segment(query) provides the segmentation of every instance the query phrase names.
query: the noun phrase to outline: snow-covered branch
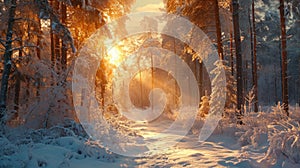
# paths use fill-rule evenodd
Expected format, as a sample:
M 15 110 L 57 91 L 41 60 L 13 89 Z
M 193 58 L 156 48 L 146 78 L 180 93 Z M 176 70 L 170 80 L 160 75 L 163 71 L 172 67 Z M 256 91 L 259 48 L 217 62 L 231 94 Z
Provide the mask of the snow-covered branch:
M 71 34 L 71 33 L 66 26 L 62 24 L 58 16 L 50 5 L 47 0 L 35 0 L 35 4 L 36 4 L 39 10 L 40 11 L 37 11 L 40 18 L 43 19 L 50 19 L 52 20 L 52 24 L 51 26 L 54 31 L 60 38 L 65 40 L 70 46 L 74 54 L 76 51 L 76 47 L 75 47 L 73 38 Z

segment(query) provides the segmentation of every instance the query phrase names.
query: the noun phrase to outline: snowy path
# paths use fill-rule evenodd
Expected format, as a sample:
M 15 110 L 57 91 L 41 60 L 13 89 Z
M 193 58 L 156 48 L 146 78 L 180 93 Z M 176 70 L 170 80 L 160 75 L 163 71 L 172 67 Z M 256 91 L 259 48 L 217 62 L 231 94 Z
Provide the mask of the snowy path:
M 54 134 L 51 131 L 39 130 L 30 135 L 32 142 L 26 139 L 10 138 L 16 142 L 12 143 L 4 138 L 0 138 L 0 152 L 2 152 L 0 156 L 0 167 L 36 167 L 59 168 L 77 168 L 118 167 L 262 167 L 254 163 L 258 160 L 263 157 L 264 153 L 260 151 L 256 153 L 248 149 L 246 152 L 242 152 L 242 149 L 237 140 L 230 132 L 216 133 L 212 134 L 211 137 L 202 143 L 198 142 L 198 134 L 191 133 L 186 136 L 175 146 L 161 154 L 149 157 L 139 158 L 126 157 L 110 153 L 94 144 L 78 137 L 68 136 L 54 138 Z M 156 132 L 161 132 L 157 129 L 164 129 L 162 126 L 168 127 L 168 123 L 161 123 L 147 128 L 145 133 L 152 134 Z M 141 126 L 140 129 L 146 129 Z M 13 133 L 12 135 L 18 135 Z
M 88 139 L 84 136 L 74 134 L 74 132 L 80 133 L 81 128 L 76 126 L 69 128 L 58 126 L 47 129 L 32 130 L 24 131 L 24 129 L 10 129 L 7 133 L 5 137 L 0 136 L 0 168 L 34 168 L 38 167 L 57 168 L 90 168 L 107 167 L 111 168 L 116 167 L 135 167 L 139 168 L 150 167 L 204 167 L 232 167 L 245 168 L 249 167 L 276 168 L 299 168 L 299 146 L 287 146 L 287 150 L 283 149 L 277 149 L 278 145 L 272 148 L 270 144 L 269 134 L 259 129 L 265 128 L 263 127 L 252 127 L 248 126 L 238 127 L 234 124 L 228 124 L 227 120 L 223 120 L 212 135 L 203 143 L 198 142 L 198 133 L 201 123 L 194 125 L 189 134 L 182 139 L 177 145 L 155 156 L 139 158 L 126 157 L 112 153 L 98 146 L 96 142 Z M 150 136 L 161 132 L 170 125 L 169 121 L 164 120 L 160 122 L 150 125 L 135 125 L 138 130 L 143 131 L 143 136 Z M 275 140 L 276 145 L 279 139 L 279 146 L 289 144 L 281 140 L 281 136 L 292 137 L 300 136 L 297 123 L 293 130 L 285 131 L 281 131 Z M 249 121 L 260 120 L 264 121 L 266 119 L 273 121 L 278 113 L 255 113 L 255 115 L 248 117 Z M 273 125 L 273 127 L 282 128 L 283 125 Z M 269 153 L 270 149 L 274 152 L 276 153 Z M 258 125 L 258 122 L 251 125 Z
M 1 149 L 2 154 L 0 156 L 0 167 L 7 167 L 14 168 L 27 167 L 68 168 L 80 168 L 117 167 L 187 167 L 262 167 L 255 162 L 265 155 L 261 151 L 256 153 L 248 149 L 246 152 L 242 152 L 242 149 L 235 138 L 231 135 L 224 133 L 222 134 L 213 134 L 207 141 L 202 143 L 198 142 L 197 134 L 190 134 L 182 139 L 180 143 L 161 154 L 152 157 L 134 158 L 126 157 L 106 152 L 105 150 L 87 142 L 83 139 L 79 139 L 73 136 L 59 137 L 57 139 L 49 138 L 45 138 L 38 140 L 34 143 L 30 143 L 19 145 L 13 144 L 4 139 L 0 139 Z
M 241 147 L 238 142 L 233 135 L 226 133 L 222 133 L 212 134 L 209 139 L 204 142 L 198 142 L 198 133 L 192 134 L 190 133 L 182 139 L 180 143 L 179 143 L 162 154 L 155 156 L 145 158 L 141 158 L 133 159 L 136 164 L 135 167 L 246 167 L 250 167 L 250 162 L 242 162 L 245 160 L 250 161 L 246 158 L 250 156 L 244 156 L 241 151 Z M 166 129 L 161 127 L 163 126 L 167 127 L 169 123 L 165 120 L 157 123 L 146 129 L 150 134 L 154 132 L 161 132 L 160 129 Z
M 236 142 L 233 138 L 222 136 L 213 136 L 206 142 L 202 143 L 198 142 L 198 137 L 190 135 L 182 140 L 181 142 L 164 154 L 150 158 L 143 158 L 135 160 L 140 167 L 224 167 L 233 166 L 239 161 L 238 159 L 240 156 L 240 151 Z M 227 144 L 226 146 L 223 144 Z

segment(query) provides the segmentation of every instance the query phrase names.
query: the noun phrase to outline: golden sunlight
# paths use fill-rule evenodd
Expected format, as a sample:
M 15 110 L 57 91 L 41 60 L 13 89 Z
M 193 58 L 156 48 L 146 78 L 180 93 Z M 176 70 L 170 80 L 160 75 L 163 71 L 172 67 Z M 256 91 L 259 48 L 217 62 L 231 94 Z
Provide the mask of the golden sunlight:
M 113 65 L 118 66 L 121 62 L 122 60 L 121 55 L 121 51 L 116 47 L 111 48 L 108 52 L 107 57 L 108 62 Z

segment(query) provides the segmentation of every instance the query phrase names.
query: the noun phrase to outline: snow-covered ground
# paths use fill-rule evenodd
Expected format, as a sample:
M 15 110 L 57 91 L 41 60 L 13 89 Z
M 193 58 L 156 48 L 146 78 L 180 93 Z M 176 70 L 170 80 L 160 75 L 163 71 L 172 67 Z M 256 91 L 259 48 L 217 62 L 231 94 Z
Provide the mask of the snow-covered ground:
M 189 134 L 184 138 L 175 146 L 161 154 L 149 157 L 132 158 L 114 154 L 105 149 L 101 148 L 94 142 L 87 139 L 78 125 L 58 126 L 49 129 L 31 130 L 27 130 L 20 128 L 8 129 L 5 136 L 0 137 L 0 167 L 14 168 L 29 167 L 74 168 L 115 167 L 244 167 L 285 167 L 287 168 L 300 167 L 300 130 L 299 126 L 300 116 L 300 112 L 293 109 L 289 119 L 282 114 L 279 108 L 274 107 L 272 113 L 250 113 L 246 114 L 242 125 L 237 125 L 232 119 L 226 118 L 222 119 L 213 134 L 204 142 L 198 142 L 198 131 L 202 121 L 198 121 L 191 130 Z

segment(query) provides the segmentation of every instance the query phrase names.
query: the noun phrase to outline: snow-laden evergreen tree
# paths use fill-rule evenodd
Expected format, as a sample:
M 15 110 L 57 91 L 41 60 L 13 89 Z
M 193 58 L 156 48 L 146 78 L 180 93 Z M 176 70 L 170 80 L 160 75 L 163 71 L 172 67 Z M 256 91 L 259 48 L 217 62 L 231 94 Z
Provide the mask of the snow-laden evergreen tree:
M 214 77 L 212 81 L 212 92 L 210 96 L 210 101 L 209 106 L 210 104 L 210 115 L 215 115 L 219 116 L 220 112 L 222 114 L 225 112 L 223 111 L 226 99 L 226 77 L 224 69 L 224 61 L 220 60 L 219 60 L 214 63 L 214 64 L 216 67 L 209 73 L 213 74 Z

